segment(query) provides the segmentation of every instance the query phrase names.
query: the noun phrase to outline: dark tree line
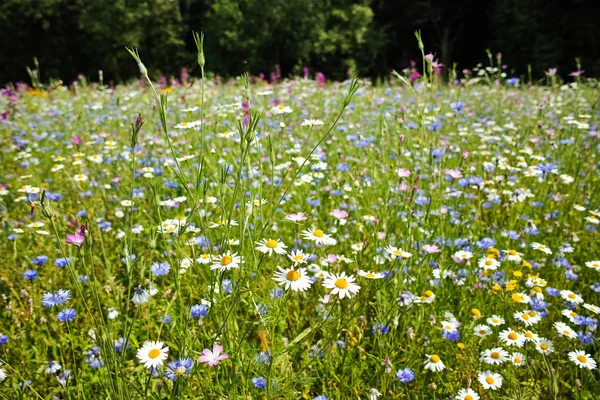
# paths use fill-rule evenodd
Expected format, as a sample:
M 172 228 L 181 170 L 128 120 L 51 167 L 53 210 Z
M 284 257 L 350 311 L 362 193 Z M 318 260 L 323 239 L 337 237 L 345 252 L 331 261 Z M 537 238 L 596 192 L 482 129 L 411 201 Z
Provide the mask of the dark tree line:
M 426 49 L 434 54 L 446 67 L 469 68 L 480 62 L 487 62 L 486 48 L 494 54 L 501 52 L 511 74 L 526 75 L 530 64 L 537 78 L 542 76 L 544 70 L 555 66 L 563 76 L 577 69 L 576 58 L 580 58 L 587 76 L 600 74 L 600 28 L 597 19 L 600 14 L 600 0 L 263 0 L 1 0 L 0 5 L 0 83 L 29 80 L 25 66 L 32 66 L 34 57 L 38 58 L 43 82 L 56 77 L 69 82 L 79 74 L 98 80 L 98 70 L 103 70 L 105 81 L 122 81 L 137 76 L 137 67 L 125 50 L 125 46 L 138 47 L 145 63 L 155 75 L 178 76 L 182 67 L 187 67 L 193 75 L 198 73 L 192 30 L 205 32 L 207 71 L 224 76 L 233 76 L 245 71 L 268 76 L 279 66 L 280 75 L 301 74 L 304 67 L 323 72 L 328 77 L 344 79 L 350 69 L 364 76 L 386 77 L 392 69 L 402 69 L 409 61 L 420 57 L 414 34 L 414 30 L 421 30 Z

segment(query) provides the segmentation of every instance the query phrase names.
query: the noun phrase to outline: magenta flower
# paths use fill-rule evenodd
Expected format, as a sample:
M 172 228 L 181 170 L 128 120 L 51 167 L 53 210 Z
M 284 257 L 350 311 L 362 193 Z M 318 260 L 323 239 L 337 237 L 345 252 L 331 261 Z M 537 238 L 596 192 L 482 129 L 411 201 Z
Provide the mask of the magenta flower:
M 439 246 L 426 244 L 422 246 L 422 249 L 426 252 L 430 254 L 433 253 L 437 253 L 441 252 L 441 249 L 438 247 Z
M 67 235 L 66 239 L 66 243 L 75 245 L 75 246 L 79 247 L 84 243 L 85 239 L 86 227 L 85 225 L 81 225 L 80 230 L 74 234 L 71 234 Z
M 297 213 L 291 214 L 286 215 L 284 219 L 290 221 L 294 222 L 298 222 L 302 221 L 307 220 L 307 219 L 306 215 L 302 212 Z
M 447 171 L 446 169 L 446 174 L 455 179 L 459 179 L 463 177 L 463 175 L 460 170 L 454 169 L 448 169 Z
M 349 213 L 343 210 L 335 209 L 329 214 L 332 216 L 338 219 L 344 219 L 348 217 Z
M 83 139 L 81 137 L 77 136 L 73 136 L 71 139 L 74 144 L 76 145 L 80 145 L 83 141 Z
M 223 348 L 219 345 L 215 344 L 212 351 L 208 349 L 204 349 L 199 359 L 199 362 L 204 363 L 208 363 L 210 367 L 218 365 L 222 361 L 229 358 L 228 354 L 221 354 Z
M 404 168 L 398 168 L 400 169 L 396 169 L 395 171 L 400 178 L 408 177 L 411 175 L 411 171 Z

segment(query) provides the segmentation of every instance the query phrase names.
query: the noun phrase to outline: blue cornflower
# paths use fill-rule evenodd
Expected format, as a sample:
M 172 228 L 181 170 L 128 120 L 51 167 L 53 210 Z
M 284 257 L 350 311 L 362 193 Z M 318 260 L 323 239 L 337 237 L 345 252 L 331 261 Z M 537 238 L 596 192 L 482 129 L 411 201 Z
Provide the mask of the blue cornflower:
M 552 171 L 558 164 L 556 163 L 549 163 L 545 164 L 540 164 L 536 165 L 536 169 L 540 170 L 543 174 L 544 176 Z
M 389 326 L 388 326 L 383 323 L 378 323 L 380 322 L 376 323 L 375 323 L 372 328 L 372 333 L 373 335 L 380 334 L 384 334 L 388 333 L 390 329 Z
M 122 337 L 117 340 L 114 341 L 114 344 L 115 350 L 120 351 L 122 351 L 126 340 Z M 130 343 L 128 342 L 125 350 L 129 349 L 130 347 Z
M 585 332 L 581 330 L 576 333 L 581 344 L 589 344 L 594 342 L 595 337 L 589 332 Z
M 97 369 L 101 368 L 104 364 L 104 361 L 100 359 L 100 347 L 95 345 L 92 349 L 84 353 L 86 355 L 85 362 L 93 369 Z
M 547 287 L 546 290 L 549 296 L 553 297 L 557 297 L 561 295 L 560 294 L 559 290 L 556 289 L 551 287 Z
M 70 259 L 72 258 L 57 258 L 54 262 L 54 264 L 56 267 L 63 268 L 70 264 L 72 260 Z
M 42 297 L 42 301 L 41 302 L 44 307 L 50 308 L 59 305 L 63 305 L 69 300 L 70 296 L 70 291 L 61 289 L 53 294 L 49 292 L 45 293 Z
M 6 335 L 0 334 L 0 345 L 4 345 L 4 344 L 8 343 L 9 339 L 10 338 Z
M 34 265 L 36 265 L 40 266 L 45 264 L 48 260 L 48 256 L 43 255 L 41 256 L 37 256 L 35 257 L 31 260 Z
M 444 149 L 434 149 L 431 153 L 434 158 L 439 158 L 443 156 L 444 154 Z
M 451 341 L 456 341 L 460 340 L 461 336 L 459 330 L 451 331 L 444 330 L 443 335 L 444 338 Z
M 261 389 L 265 389 L 267 384 L 267 381 L 263 376 L 259 377 L 252 378 L 252 383 L 255 388 Z
M 540 299 L 534 298 L 533 297 L 530 301 L 530 305 L 533 310 L 537 311 L 541 311 L 545 310 L 548 306 L 548 303 Z
M 58 320 L 61 322 L 68 323 L 72 321 L 76 316 L 76 311 L 72 308 L 65 308 L 65 309 L 59 312 L 58 315 Z
M 26 270 L 23 274 L 24 279 L 33 280 L 38 276 L 38 272 L 35 270 L 33 270 L 29 269 L 31 270 Z
M 350 168 L 348 164 L 342 163 L 343 164 L 338 164 L 336 168 L 337 168 L 337 170 L 342 172 L 346 172 L 350 170 Z
M 402 383 L 408 383 L 414 380 L 415 376 L 414 372 L 409 368 L 405 368 L 405 369 L 397 371 L 396 376 L 400 381 Z
M 206 316 L 208 312 L 208 307 L 204 304 L 197 304 L 190 307 L 190 314 L 192 318 L 197 318 Z
M 222 289 L 224 293 L 231 293 L 233 290 L 233 282 L 228 279 L 223 279 L 222 284 Z
M 519 78 L 513 77 L 511 78 L 510 78 L 506 80 L 507 84 L 515 86 L 513 85 L 515 85 L 519 82 Z
M 600 282 L 595 282 L 594 284 L 590 285 L 590 288 L 595 292 L 599 293 L 600 291 Z
M 330 399 L 326 396 L 324 395 L 320 395 L 315 397 L 314 396 L 313 400 L 328 400 Z
M 271 299 L 277 298 L 281 298 L 283 295 L 283 290 L 279 287 L 277 287 L 271 291 L 270 295 Z
M 167 315 L 161 316 L 160 315 L 159 322 L 170 323 L 172 320 L 172 318 L 170 314 L 165 314 Z
M 269 350 L 266 352 L 260 351 L 256 357 L 255 360 L 260 364 L 266 364 L 270 362 L 271 356 L 271 351 Z
M 340 340 L 339 340 L 337 341 L 336 342 L 336 346 L 341 349 L 345 349 L 346 347 L 346 345 L 344 341 Z
M 464 106 L 464 102 L 460 101 L 451 104 L 451 108 L 455 110 L 456 111 L 460 111 L 462 110 Z
M 496 241 L 492 238 L 487 237 L 482 239 L 481 240 L 476 242 L 476 245 L 482 250 L 486 250 L 496 245 Z
M 188 375 L 194 363 L 192 359 L 188 358 L 184 358 L 175 361 L 169 362 L 167 366 L 165 371 L 165 375 L 168 379 L 175 380 L 179 377 L 186 376 Z
M 151 272 L 156 276 L 164 276 L 168 274 L 170 270 L 170 264 L 168 263 L 153 263 L 151 267 Z

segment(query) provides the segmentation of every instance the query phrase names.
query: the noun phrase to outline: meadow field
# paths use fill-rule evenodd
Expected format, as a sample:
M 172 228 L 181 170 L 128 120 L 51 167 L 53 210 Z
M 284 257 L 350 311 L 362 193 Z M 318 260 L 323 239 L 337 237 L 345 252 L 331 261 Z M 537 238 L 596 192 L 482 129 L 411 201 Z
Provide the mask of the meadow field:
M 0 398 L 12 399 L 599 399 L 597 326 L 600 309 L 600 150 L 598 81 L 576 74 L 564 82 L 550 70 L 546 81 L 533 84 L 511 77 L 498 65 L 479 66 L 447 84 L 440 81 L 433 58 L 425 56 L 423 77 L 411 66 L 381 84 L 358 78 L 334 83 L 312 70 L 294 79 L 265 80 L 245 75 L 235 80 L 203 79 L 152 79 L 140 59 L 141 80 L 116 86 L 80 79 L 73 84 L 21 84 L 4 88 L 1 95 L 0 250 Z

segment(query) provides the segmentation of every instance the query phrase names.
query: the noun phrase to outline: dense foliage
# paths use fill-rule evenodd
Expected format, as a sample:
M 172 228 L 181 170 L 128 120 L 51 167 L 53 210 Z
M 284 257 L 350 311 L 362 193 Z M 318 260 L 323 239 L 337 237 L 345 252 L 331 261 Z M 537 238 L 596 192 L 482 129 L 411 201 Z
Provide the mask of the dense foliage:
M 38 58 L 43 80 L 58 78 L 70 83 L 78 74 L 97 79 L 98 70 L 103 70 L 106 82 L 119 82 L 133 77 L 138 73 L 128 62 L 124 46 L 137 46 L 155 75 L 178 76 L 181 66 L 188 66 L 197 76 L 191 31 L 204 31 L 207 36 L 207 54 L 212 61 L 209 71 L 222 76 L 235 76 L 245 71 L 255 75 L 277 73 L 277 64 L 283 77 L 301 73 L 303 66 L 320 71 L 330 78 L 345 79 L 350 69 L 362 76 L 387 77 L 390 71 L 419 56 L 414 50 L 414 31 L 421 28 L 425 42 L 449 70 L 456 61 L 460 70 L 486 60 L 485 49 L 504 53 L 505 62 L 520 76 L 527 76 L 528 64 L 532 64 L 535 80 L 544 69 L 556 67 L 563 76 L 576 69 L 576 58 L 581 56 L 583 68 L 590 75 L 600 74 L 600 35 L 596 19 L 600 12 L 600 2 L 593 0 L 456 0 L 274 0 L 270 1 L 250 0 L 3 0 L 0 4 L 0 60 L 0 83 L 29 80 L 24 66 L 33 66 L 33 56 Z
M 600 312 L 600 191 L 598 81 L 577 76 L 564 84 L 549 70 L 546 86 L 525 85 L 493 63 L 450 85 L 442 84 L 434 58 L 422 54 L 425 76 L 410 67 L 387 83 L 373 86 L 369 81 L 324 82 L 321 75 L 269 82 L 246 76 L 223 84 L 215 80 L 152 81 L 152 73 L 132 49 L 142 81 L 112 87 L 79 79 L 75 84 L 32 87 L 22 84 L 1 91 L 0 141 L 3 162 L 0 174 L 0 255 L 0 397 L 14 399 L 250 399 L 453 398 L 459 400 L 596 398 L 599 391 L 597 326 Z M 199 67 L 207 59 L 199 52 Z

